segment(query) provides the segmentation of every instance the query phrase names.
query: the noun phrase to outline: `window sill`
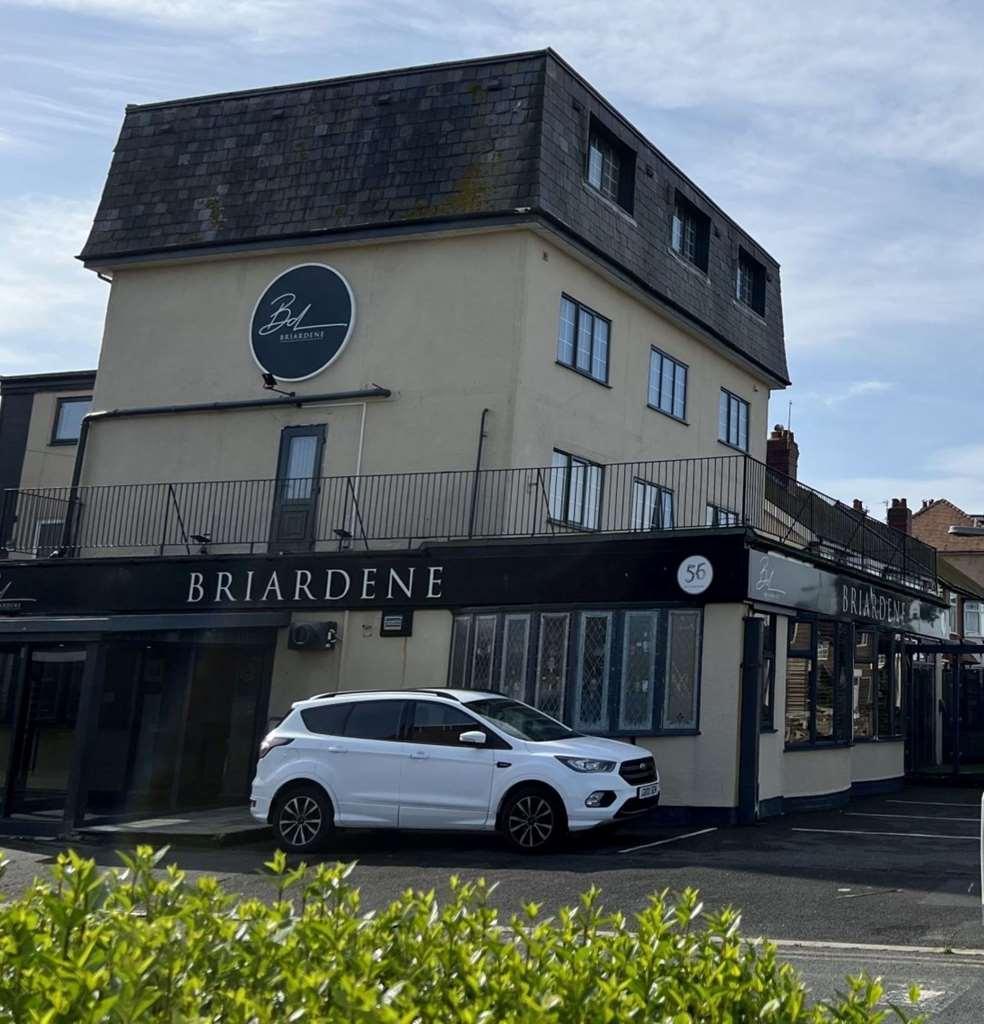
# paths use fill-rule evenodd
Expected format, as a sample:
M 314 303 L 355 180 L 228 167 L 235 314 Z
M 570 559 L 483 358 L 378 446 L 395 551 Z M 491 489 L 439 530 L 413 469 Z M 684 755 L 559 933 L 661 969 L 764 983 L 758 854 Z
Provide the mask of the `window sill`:
M 613 386 L 606 381 L 600 380 L 591 374 L 572 365 L 564 363 L 556 358 L 555 365 L 559 366 L 612 391 Z
M 78 438 L 68 439 L 54 439 L 54 438 L 49 441 L 49 446 L 56 447 L 73 446 L 77 446 L 79 442 Z
M 851 741 L 817 741 L 792 744 L 786 744 L 784 748 L 784 752 L 795 752 L 825 750 L 846 749 L 852 746 Z
M 719 438 L 718 439 L 718 443 L 731 450 L 745 455 L 749 454 L 748 449 L 739 447 Z
M 659 407 L 647 402 L 647 408 L 664 416 L 683 426 L 687 427 L 690 425 L 688 420 L 682 417 L 679 417 L 674 414 L 661 409 Z
M 904 736 L 887 736 L 883 737 L 855 737 L 853 741 L 854 745 L 892 743 L 899 743 L 904 742 Z
M 773 726 L 760 726 L 760 734 L 777 734 L 779 730 Z
M 591 534 L 600 532 L 600 528 L 587 526 L 568 521 L 557 519 L 547 516 L 547 524 L 551 526 L 563 528 L 574 532 Z
M 744 313 L 752 317 L 757 322 L 762 325 L 767 325 L 767 321 L 765 317 L 764 313 L 760 313 L 752 307 L 737 298 L 732 297 L 732 304 Z
M 638 229 L 638 223 L 632 214 L 631 214 L 617 202 L 611 199 L 594 186 L 582 178 L 581 183 L 583 188 L 597 200 L 621 217 L 629 224 Z
M 632 738 L 658 738 L 681 737 L 692 737 L 701 735 L 700 728 L 682 729 L 662 730 L 612 732 L 603 734 L 605 737 L 625 741 Z
M 711 284 L 708 272 L 679 253 L 671 245 L 667 245 L 667 251 L 673 259 L 685 269 L 697 276 L 706 284 Z

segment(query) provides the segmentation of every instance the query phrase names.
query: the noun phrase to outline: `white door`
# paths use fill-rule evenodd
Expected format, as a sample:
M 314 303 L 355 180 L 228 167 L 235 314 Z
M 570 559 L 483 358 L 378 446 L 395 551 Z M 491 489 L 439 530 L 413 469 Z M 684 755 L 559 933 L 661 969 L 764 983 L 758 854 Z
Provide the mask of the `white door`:
M 344 735 L 334 744 L 327 738 L 331 761 L 337 783 L 338 824 L 363 827 L 396 827 L 398 820 L 399 794 L 401 769 L 408 756 L 409 746 L 400 741 L 402 718 L 407 701 L 400 699 L 359 701 L 353 704 L 345 724 Z
M 481 723 L 461 709 L 436 701 L 414 701 L 412 708 L 408 733 L 407 754 L 401 776 L 399 824 L 401 828 L 436 829 L 477 829 L 485 826 L 490 816 L 492 780 L 496 755 L 502 753 L 487 746 L 460 743 L 458 736 L 465 731 L 482 731 L 492 740 L 492 735 Z

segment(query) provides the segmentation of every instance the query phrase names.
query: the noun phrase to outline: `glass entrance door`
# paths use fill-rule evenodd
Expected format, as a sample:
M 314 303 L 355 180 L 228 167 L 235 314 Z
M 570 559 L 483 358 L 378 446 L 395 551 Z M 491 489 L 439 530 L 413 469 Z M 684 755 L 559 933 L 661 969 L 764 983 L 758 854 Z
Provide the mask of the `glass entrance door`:
M 31 649 L 16 723 L 13 732 L 16 738 L 13 754 L 7 813 L 60 815 L 64 807 L 72 764 L 76 724 L 86 656 L 84 649 L 57 646 Z

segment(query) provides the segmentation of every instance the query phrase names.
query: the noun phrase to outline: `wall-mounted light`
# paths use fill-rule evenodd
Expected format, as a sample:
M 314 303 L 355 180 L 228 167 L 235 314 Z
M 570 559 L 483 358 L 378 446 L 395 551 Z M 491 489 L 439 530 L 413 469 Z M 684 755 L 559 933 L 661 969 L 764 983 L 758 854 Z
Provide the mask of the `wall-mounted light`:
M 289 398 L 294 398 L 296 393 L 292 391 L 285 391 L 277 387 L 277 380 L 274 375 L 268 372 L 262 372 L 263 388 Z

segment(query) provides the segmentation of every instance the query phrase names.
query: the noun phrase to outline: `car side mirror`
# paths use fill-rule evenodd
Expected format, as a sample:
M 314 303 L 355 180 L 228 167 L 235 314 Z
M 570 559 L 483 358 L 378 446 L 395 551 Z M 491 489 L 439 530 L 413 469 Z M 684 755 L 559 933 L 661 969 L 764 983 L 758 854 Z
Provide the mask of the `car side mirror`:
M 474 745 L 484 745 L 487 741 L 487 737 L 485 733 L 479 730 L 469 730 L 459 734 L 459 742 L 463 744 Z

